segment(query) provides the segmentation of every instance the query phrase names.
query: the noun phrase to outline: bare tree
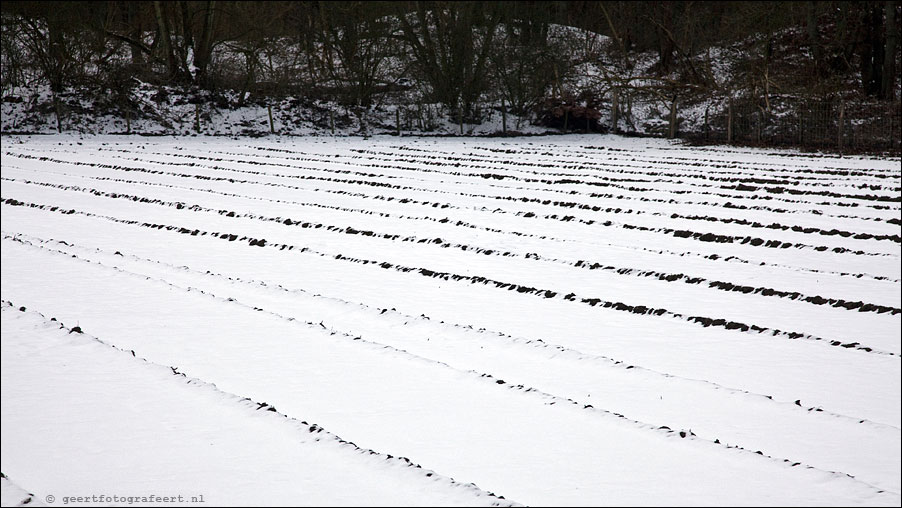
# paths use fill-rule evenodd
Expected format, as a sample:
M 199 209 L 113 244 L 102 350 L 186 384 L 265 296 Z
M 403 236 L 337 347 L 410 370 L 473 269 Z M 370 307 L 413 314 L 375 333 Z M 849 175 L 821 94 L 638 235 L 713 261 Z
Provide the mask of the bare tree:
M 394 53 L 389 19 L 384 16 L 379 4 L 367 2 L 337 2 L 323 4 L 320 9 L 320 27 L 319 34 L 322 51 L 322 67 L 331 79 L 340 89 L 340 97 L 345 104 L 366 107 L 371 105 L 385 70 L 386 59 Z
M 547 12 L 511 8 L 505 11 L 504 23 L 500 28 L 490 55 L 490 62 L 497 92 L 504 100 L 510 112 L 522 117 L 544 101 L 547 91 L 556 81 L 555 71 L 566 66 L 561 62 L 567 57 L 549 41 L 549 25 L 551 19 Z
M 490 50 L 493 46 L 496 29 L 500 21 L 500 13 L 496 5 L 479 2 L 416 2 L 414 12 L 401 12 L 399 16 L 403 38 L 409 46 L 417 67 L 430 87 L 433 99 L 440 102 L 453 111 L 462 113 L 463 118 L 474 119 L 476 102 L 487 85 L 487 64 Z
M 896 53 L 899 46 L 899 30 L 898 26 L 899 18 L 897 11 L 898 2 L 887 0 L 884 7 L 885 11 L 885 16 L 886 32 L 885 39 L 886 41 L 883 67 L 883 78 L 881 90 L 881 98 L 889 100 L 894 100 L 895 96 L 896 64 Z

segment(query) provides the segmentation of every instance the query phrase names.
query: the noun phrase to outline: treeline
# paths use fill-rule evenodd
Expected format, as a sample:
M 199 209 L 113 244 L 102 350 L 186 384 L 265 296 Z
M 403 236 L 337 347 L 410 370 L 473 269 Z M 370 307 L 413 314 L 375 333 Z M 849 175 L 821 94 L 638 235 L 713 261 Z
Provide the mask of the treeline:
M 225 89 L 239 91 L 241 97 L 291 94 L 336 101 L 347 106 L 368 108 L 392 90 L 415 90 L 426 102 L 439 103 L 472 119 L 478 116 L 478 102 L 486 96 L 503 101 L 512 113 L 523 113 L 555 100 L 591 102 L 585 94 L 619 88 L 649 89 L 656 93 L 707 93 L 720 88 L 742 89 L 746 94 L 788 93 L 810 95 L 840 92 L 887 100 L 894 99 L 898 74 L 900 2 L 755 2 L 587 1 L 553 2 L 265 2 L 211 1 L 76 1 L 2 2 L 2 86 L 4 94 L 18 87 L 44 83 L 56 94 L 68 87 L 92 87 L 107 94 L 125 94 L 137 82 L 177 85 L 204 95 Z M 718 69 L 724 56 L 711 50 L 733 46 L 742 57 L 725 78 Z M 586 63 L 600 69 L 592 78 L 601 84 L 589 91 L 579 89 Z M 653 64 L 639 69 L 637 55 L 653 54 Z M 608 36 L 603 44 L 593 34 Z

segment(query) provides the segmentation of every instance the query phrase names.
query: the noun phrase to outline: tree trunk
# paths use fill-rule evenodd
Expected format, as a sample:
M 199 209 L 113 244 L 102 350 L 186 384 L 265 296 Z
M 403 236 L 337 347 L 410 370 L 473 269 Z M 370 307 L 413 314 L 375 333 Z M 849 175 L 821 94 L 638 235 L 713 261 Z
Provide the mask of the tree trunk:
M 671 70 L 674 62 L 673 59 L 675 48 L 674 40 L 668 34 L 673 33 L 674 19 L 676 17 L 674 2 L 667 2 L 659 2 L 654 10 L 661 15 L 660 20 L 652 18 L 652 21 L 655 25 L 654 32 L 658 44 L 659 62 L 658 66 L 660 75 L 668 74 Z
M 183 48 L 195 47 L 195 42 L 193 36 L 193 29 L 191 17 L 188 6 L 188 2 L 186 0 L 182 0 L 178 2 L 181 14 L 181 33 L 183 40 Z M 177 24 L 175 28 L 179 28 Z
M 880 94 L 883 80 L 884 41 L 881 36 L 881 27 L 883 20 L 883 9 L 876 7 L 866 8 L 863 14 L 862 26 L 864 32 L 863 36 L 862 51 L 860 58 L 862 86 L 867 95 L 875 96 Z
M 125 2 L 127 24 L 130 28 L 128 34 L 130 39 L 137 40 L 141 40 L 141 19 L 138 14 L 138 5 L 134 2 Z M 131 64 L 141 64 L 144 60 L 141 50 L 136 45 L 130 44 L 130 48 Z
M 214 28 L 215 1 L 210 0 L 206 3 L 204 23 L 201 37 L 195 46 L 194 57 L 194 64 L 197 69 L 197 80 L 199 85 L 206 88 L 209 87 L 209 80 L 206 72 L 212 55 Z
M 816 4 L 814 0 L 807 2 L 807 26 L 808 38 L 811 49 L 811 53 L 814 60 L 815 68 L 818 78 L 820 78 L 822 73 L 823 53 L 823 48 L 820 43 L 819 38 L 819 33 L 817 21 Z
M 63 91 L 63 87 L 66 79 L 66 61 L 68 52 L 63 35 L 62 25 L 54 20 L 47 19 L 47 36 L 49 43 L 47 59 L 48 63 L 45 70 L 55 101 L 57 95 Z
M 895 97 L 895 81 L 896 77 L 895 58 L 896 49 L 899 43 L 899 32 L 896 22 L 896 1 L 888 0 L 885 3 L 886 40 L 883 69 L 883 77 L 880 98 L 892 101 Z
M 158 0 L 154 0 L 154 11 L 161 42 L 161 49 L 165 55 L 167 63 L 167 69 L 169 77 L 176 76 L 178 67 L 173 50 L 172 44 L 172 40 L 168 23 L 164 14 L 163 9 L 162 2 Z

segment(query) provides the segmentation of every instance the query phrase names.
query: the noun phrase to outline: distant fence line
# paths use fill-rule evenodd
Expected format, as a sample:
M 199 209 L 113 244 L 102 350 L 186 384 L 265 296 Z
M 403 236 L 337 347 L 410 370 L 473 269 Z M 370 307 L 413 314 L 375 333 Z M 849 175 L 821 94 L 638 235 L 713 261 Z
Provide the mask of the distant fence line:
M 767 147 L 799 147 L 805 149 L 822 149 L 843 152 L 889 152 L 898 154 L 902 149 L 902 102 L 825 100 L 790 97 L 773 97 L 767 104 L 762 98 L 710 98 L 705 101 L 711 105 L 702 118 L 696 118 L 689 123 L 683 114 L 688 107 L 678 101 L 671 102 L 634 96 L 633 104 L 653 105 L 645 110 L 658 111 L 658 115 L 644 120 L 656 122 L 646 132 L 658 136 L 681 138 L 704 144 L 736 144 Z
M 772 104 L 770 109 L 756 101 L 740 100 L 728 101 L 727 107 L 712 115 L 701 133 L 690 133 L 686 137 L 693 140 L 716 143 L 733 143 L 764 146 L 792 146 L 843 151 L 882 151 L 899 152 L 902 141 L 902 103 L 868 102 L 817 101 L 796 99 Z
M 767 104 L 761 99 L 717 99 L 708 101 L 721 106 L 710 108 L 704 119 L 696 119 L 690 129 L 682 126 L 687 123 L 681 113 L 681 103 L 667 104 L 663 101 L 646 97 L 621 95 L 618 106 L 604 100 L 597 106 L 601 117 L 590 126 L 583 117 L 574 117 L 557 126 L 556 130 L 616 132 L 631 134 L 639 133 L 656 136 L 682 138 L 692 142 L 711 144 L 735 144 L 768 147 L 797 147 L 805 149 L 822 149 L 843 152 L 902 152 L 902 102 L 820 100 L 814 99 L 775 97 Z M 456 111 L 438 105 L 400 106 L 399 130 L 432 130 L 442 117 L 456 123 L 459 117 Z M 483 120 L 501 120 L 503 106 L 499 103 L 486 102 L 476 105 Z M 638 110 L 644 102 L 646 112 L 658 110 L 660 116 L 644 119 L 632 118 L 627 107 Z M 509 132 L 518 130 L 514 120 L 507 118 L 503 129 Z M 469 132 L 469 124 L 461 123 L 461 134 Z M 619 131 L 612 125 L 619 117 Z M 646 128 L 637 128 L 637 124 L 644 121 Z
M 773 97 L 766 104 L 763 99 L 711 97 L 694 101 L 693 114 L 698 114 L 698 104 L 707 104 L 703 118 L 685 118 L 690 108 L 681 102 L 623 91 L 594 101 L 590 105 L 577 101 L 548 103 L 531 118 L 544 124 L 549 132 L 613 132 L 685 139 L 691 142 L 707 144 L 735 144 L 768 147 L 795 147 L 850 152 L 877 152 L 902 153 L 902 102 L 819 100 L 794 97 Z M 446 134 L 472 134 L 477 126 L 464 119 L 464 110 L 441 105 L 396 100 L 394 114 L 373 125 L 363 126 L 364 132 L 372 131 L 395 132 L 399 135 L 432 132 L 448 127 L 447 121 L 457 126 Z M 509 114 L 504 100 L 475 102 L 470 113 L 478 121 L 494 123 L 502 134 L 516 134 L 530 119 Z M 213 121 L 210 114 L 219 110 L 215 102 L 196 101 L 190 114 L 195 132 L 200 132 L 205 125 Z M 328 106 L 320 111 L 315 122 L 335 133 L 338 112 L 343 108 L 345 118 L 353 108 Z M 131 123 L 137 111 L 131 105 L 119 108 L 125 122 L 125 132 L 131 133 Z M 56 101 L 57 129 L 62 132 L 68 107 Z M 268 132 L 275 133 L 272 103 L 267 108 Z M 363 124 L 370 124 L 369 113 L 357 108 Z M 549 107 L 555 108 L 555 113 L 559 118 L 549 115 Z

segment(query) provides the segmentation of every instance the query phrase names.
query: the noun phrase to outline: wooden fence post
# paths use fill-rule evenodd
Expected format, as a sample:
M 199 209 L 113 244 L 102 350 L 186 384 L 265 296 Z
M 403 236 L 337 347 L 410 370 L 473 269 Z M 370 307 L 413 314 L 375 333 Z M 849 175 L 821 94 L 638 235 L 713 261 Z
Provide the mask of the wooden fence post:
M 502 132 L 506 135 L 507 127 L 506 107 L 504 98 L 502 95 L 501 100 L 502 125 Z
M 55 109 L 57 128 L 59 134 L 62 130 L 61 125 L 61 108 L 59 99 L 54 92 L 54 98 L 53 100 Z
M 462 104 L 458 103 L 458 113 L 459 127 L 460 135 L 463 135 L 464 131 L 463 130 L 463 109 Z
M 271 134 L 274 134 L 274 124 L 271 105 L 268 105 L 268 114 L 270 130 Z
M 611 130 L 614 134 L 619 132 L 618 124 L 619 120 L 619 96 L 618 89 L 614 88 L 612 92 L 611 117 Z
M 761 144 L 761 134 L 762 114 L 760 106 L 755 117 L 756 121 L 756 126 L 755 130 L 756 144 Z
M 631 125 L 632 123 L 632 118 L 633 120 L 632 112 L 633 98 L 632 94 L 628 93 L 627 94 L 627 99 L 626 103 L 627 105 L 626 116 L 628 120 L 627 120 Z
M 837 143 L 840 153 L 842 153 L 843 147 L 843 130 L 844 108 L 844 102 L 841 101 L 840 104 L 839 118 L 838 127 L 838 138 Z
M 677 106 L 677 96 L 674 94 L 671 104 L 670 118 L 669 133 L 669 138 L 674 139 L 676 134 Z
M 799 146 L 803 145 L 804 136 L 803 135 L 804 130 L 803 127 L 803 105 L 798 105 L 798 129 L 799 133 L 798 140 Z
M 401 138 L 401 132 L 400 115 L 400 111 L 397 107 L 396 110 L 396 122 L 397 136 Z
M 199 104 L 195 102 L 195 131 L 199 133 L 200 131 L 200 123 L 199 108 Z
M 334 137 L 335 131 L 334 111 L 330 108 L 329 112 L 330 120 L 330 127 L 331 133 Z
M 733 139 L 733 102 L 732 97 L 730 97 L 728 103 L 727 133 L 727 143 L 732 145 Z

